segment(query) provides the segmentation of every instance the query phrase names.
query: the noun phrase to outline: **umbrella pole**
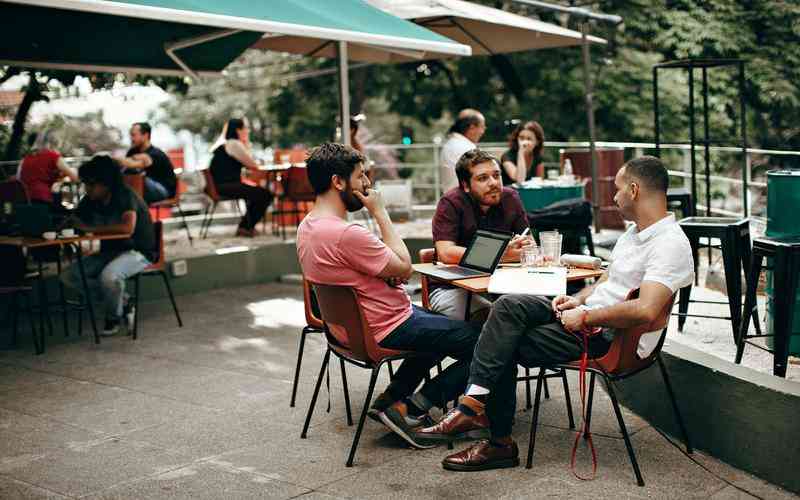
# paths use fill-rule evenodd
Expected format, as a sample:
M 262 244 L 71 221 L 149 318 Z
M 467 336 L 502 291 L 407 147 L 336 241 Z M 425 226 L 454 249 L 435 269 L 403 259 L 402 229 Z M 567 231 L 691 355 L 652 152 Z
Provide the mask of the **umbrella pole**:
M 599 211 L 599 200 L 600 196 L 597 179 L 598 176 L 595 141 L 596 137 L 594 113 L 593 100 L 593 85 L 590 70 L 590 58 L 588 40 L 587 34 L 588 30 L 588 21 L 581 22 L 583 67 L 585 92 L 587 116 L 590 140 L 589 143 L 591 168 L 592 202 L 594 225 L 596 232 L 600 230 Z
M 337 46 L 339 81 L 339 88 L 340 118 L 342 139 L 342 143 L 349 146 L 351 142 L 350 139 L 350 103 L 349 84 L 348 51 L 347 42 L 339 41 Z

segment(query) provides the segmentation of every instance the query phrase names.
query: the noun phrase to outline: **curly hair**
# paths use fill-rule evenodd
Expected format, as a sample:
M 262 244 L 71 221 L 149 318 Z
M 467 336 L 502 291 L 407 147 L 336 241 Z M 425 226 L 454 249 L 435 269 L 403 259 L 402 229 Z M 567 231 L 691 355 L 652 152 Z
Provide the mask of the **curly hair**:
M 522 124 L 518 125 L 514 130 L 509 137 L 509 149 L 516 153 L 519 147 L 518 142 L 518 137 L 523 130 L 531 131 L 535 136 L 537 140 L 537 144 L 533 150 L 533 154 L 534 158 L 540 157 L 543 149 L 545 140 L 543 128 L 537 121 L 529 121 Z

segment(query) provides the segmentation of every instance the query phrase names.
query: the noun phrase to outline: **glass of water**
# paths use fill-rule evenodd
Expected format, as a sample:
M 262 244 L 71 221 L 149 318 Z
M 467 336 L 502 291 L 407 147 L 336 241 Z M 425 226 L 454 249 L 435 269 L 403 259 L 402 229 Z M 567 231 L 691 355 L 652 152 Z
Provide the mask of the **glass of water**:
M 537 267 L 541 265 L 542 258 L 541 249 L 537 246 L 533 245 L 529 245 L 522 248 L 520 256 L 521 267 Z

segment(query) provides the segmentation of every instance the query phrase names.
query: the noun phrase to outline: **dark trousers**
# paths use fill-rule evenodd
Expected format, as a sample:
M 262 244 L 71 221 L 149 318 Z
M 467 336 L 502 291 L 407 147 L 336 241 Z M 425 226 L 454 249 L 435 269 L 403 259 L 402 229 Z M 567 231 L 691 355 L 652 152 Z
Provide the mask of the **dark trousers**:
M 383 347 L 393 349 L 428 353 L 430 355 L 407 359 L 403 361 L 387 391 L 396 400 L 411 395 L 433 366 L 447 355 L 457 361 L 447 367 L 443 372 L 424 385 L 420 392 L 431 404 L 440 408 L 463 393 L 469 374 L 469 368 L 474 348 L 480 334 L 480 327 L 475 324 L 453 320 L 441 315 L 431 313 L 421 308 L 413 306 L 412 316 L 395 329 L 379 343 Z
M 271 202 L 272 196 L 270 192 L 264 188 L 248 185 L 237 181 L 232 183 L 226 183 L 217 185 L 217 190 L 220 195 L 225 197 L 243 199 L 246 201 L 247 210 L 240 222 L 239 227 L 252 230 L 260 220 L 264 217 L 266 210 Z
M 556 318 L 551 307 L 551 301 L 544 297 L 523 295 L 505 295 L 495 302 L 476 346 L 469 377 L 469 383 L 479 385 L 490 390 L 486 411 L 491 424 L 492 435 L 498 437 L 510 436 L 516 405 L 516 380 L 518 363 L 528 367 L 546 366 L 579 359 L 583 351 L 581 341 L 574 335 L 566 331 Z M 607 352 L 610 342 L 601 335 L 591 339 L 589 347 L 591 357 L 599 356 Z

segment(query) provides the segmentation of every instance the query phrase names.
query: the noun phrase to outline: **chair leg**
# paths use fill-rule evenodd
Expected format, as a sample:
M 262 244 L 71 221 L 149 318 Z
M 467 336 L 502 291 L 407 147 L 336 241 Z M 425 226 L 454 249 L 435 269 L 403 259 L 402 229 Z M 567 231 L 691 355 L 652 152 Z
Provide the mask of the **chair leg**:
M 574 417 L 573 412 L 569 387 L 566 370 L 561 369 L 561 375 L 565 397 L 566 407 L 569 424 L 569 429 L 575 429 Z
M 692 286 L 690 285 L 680 289 L 679 296 L 679 308 L 678 327 L 678 331 L 682 333 L 684 325 L 686 321 L 690 299 L 690 297 Z
M 693 451 L 683 419 L 680 413 L 674 393 L 667 371 L 660 354 L 657 357 L 657 361 L 669 396 L 675 416 L 677 422 L 686 446 L 687 453 L 692 455 Z
M 352 467 L 355 454 L 371 401 L 374 391 L 381 364 L 377 364 L 372 370 L 368 391 L 360 417 L 346 465 L 348 467 Z
M 593 397 L 595 389 L 595 384 L 596 374 L 593 372 L 591 372 L 590 377 L 590 383 L 589 388 L 588 399 L 586 409 L 585 422 L 585 426 L 584 439 L 588 439 L 590 435 L 590 429 L 592 412 L 593 402 Z
M 393 367 L 391 361 L 389 361 L 387 362 L 390 381 L 394 379 L 394 372 Z
M 185 215 L 179 202 L 175 204 L 178 210 L 181 217 L 182 223 L 187 235 L 189 241 L 191 246 L 193 246 L 193 240 L 190 229 L 186 220 Z
M 17 346 L 18 324 L 19 311 L 18 310 L 18 293 L 14 293 L 11 297 L 11 302 L 9 306 L 11 315 L 12 325 L 12 346 L 15 347 Z
M 317 400 L 322 381 L 325 375 L 331 353 L 330 347 L 328 348 L 325 353 L 319 374 L 312 397 L 303 428 L 301 434 L 301 439 L 307 439 L 307 433 Z
M 545 399 L 550 399 L 550 395 L 549 390 L 547 378 L 545 377 L 543 381 L 543 387 L 544 395 Z M 546 374 L 546 370 L 542 373 Z
M 43 354 L 44 350 L 44 326 L 43 322 L 40 322 L 40 333 L 36 330 L 32 304 L 32 300 L 29 293 L 23 293 L 25 301 L 24 311 L 27 314 L 31 329 L 31 335 L 34 343 L 35 353 L 37 355 Z
M 352 426 L 353 422 L 351 408 L 349 392 L 346 374 L 346 369 L 344 360 L 340 358 L 340 365 L 342 377 L 343 386 L 343 390 L 345 402 L 347 421 L 348 426 Z
M 158 272 L 162 277 L 170 299 L 179 327 L 182 327 L 182 321 L 174 296 L 173 292 L 171 288 L 170 282 L 166 272 L 162 270 Z M 138 289 L 137 294 L 138 296 Z
M 530 379 L 530 369 L 526 366 L 524 370 L 526 381 L 525 379 L 526 391 L 526 410 L 530 410 L 532 407 L 532 399 Z
M 535 443 L 536 432 L 538 424 L 538 417 L 543 383 L 544 379 L 544 369 L 540 369 L 539 375 L 537 381 L 531 426 L 529 437 L 529 443 L 526 467 L 528 469 L 532 468 L 533 458 Z
M 140 287 L 140 274 L 137 274 L 134 278 L 134 291 L 135 295 L 134 300 L 134 316 L 132 338 L 133 340 L 137 340 L 140 309 L 139 305 Z
M 595 256 L 595 251 L 591 229 L 590 227 L 586 227 L 584 235 L 585 235 L 587 246 L 591 256 Z
M 745 341 L 748 335 L 749 323 L 752 316 L 756 326 L 757 334 L 759 334 L 760 326 L 758 325 L 757 306 L 756 294 L 758 281 L 762 265 L 762 258 L 759 256 L 752 259 L 748 272 L 747 283 L 747 289 L 745 297 L 744 310 L 740 327 L 737 337 L 737 351 L 735 357 L 735 364 L 741 363 L 745 346 Z
M 610 380 L 604 377 L 609 396 L 610 396 L 615 413 L 626 447 L 636 478 L 638 486 L 644 486 L 644 481 L 642 477 L 636 457 L 621 412 L 612 383 Z
M 63 282 L 58 278 L 60 306 L 62 310 L 62 319 L 65 337 L 69 337 L 69 325 L 65 288 Z M 56 260 L 57 272 L 57 276 L 61 276 L 62 271 L 61 258 L 61 254 L 59 254 L 59 258 Z
M 300 337 L 295 373 L 293 382 L 292 391 L 290 402 L 290 408 L 295 406 L 296 397 L 301 366 L 304 347 L 306 336 L 309 333 L 308 326 L 307 326 L 302 329 Z

